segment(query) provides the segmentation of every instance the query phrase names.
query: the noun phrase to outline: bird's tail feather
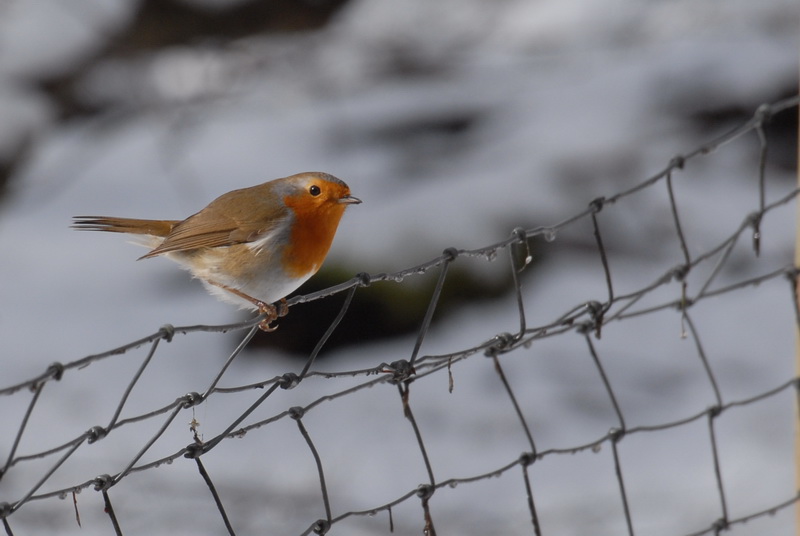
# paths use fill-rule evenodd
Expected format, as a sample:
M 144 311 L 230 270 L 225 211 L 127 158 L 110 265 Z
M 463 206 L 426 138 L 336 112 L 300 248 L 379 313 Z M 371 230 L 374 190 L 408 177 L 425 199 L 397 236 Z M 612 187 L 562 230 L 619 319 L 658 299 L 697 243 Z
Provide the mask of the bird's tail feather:
M 178 221 L 166 220 L 154 220 L 96 216 L 75 216 L 71 228 L 79 230 L 113 232 L 146 235 L 161 237 L 167 236 Z

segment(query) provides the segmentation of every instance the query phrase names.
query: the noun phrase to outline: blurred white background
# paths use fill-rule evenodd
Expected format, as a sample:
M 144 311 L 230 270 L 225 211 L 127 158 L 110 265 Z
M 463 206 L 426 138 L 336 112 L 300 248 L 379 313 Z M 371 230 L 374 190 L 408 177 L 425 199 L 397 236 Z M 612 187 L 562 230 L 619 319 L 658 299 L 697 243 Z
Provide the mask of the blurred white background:
M 798 8 L 794 1 L 472 0 L 374 0 L 278 2 L 59 0 L 0 0 L 0 363 L 0 388 L 34 377 L 54 361 L 66 362 L 124 344 L 168 324 L 184 325 L 232 322 L 243 318 L 236 310 L 207 296 L 198 284 L 166 260 L 133 262 L 143 252 L 116 235 L 76 233 L 68 228 L 72 215 L 91 214 L 180 219 L 226 191 L 302 171 L 323 170 L 345 179 L 364 203 L 347 211 L 327 263 L 341 281 L 358 272 L 391 272 L 424 262 L 448 247 L 476 248 L 502 240 L 517 226 L 552 225 L 583 209 L 592 200 L 630 187 L 663 168 L 673 155 L 690 150 L 749 117 L 758 105 L 798 92 Z M 384 386 L 325 405 L 304 419 L 326 465 L 334 514 L 386 504 L 427 479 L 394 387 Z M 299 534 L 324 513 L 311 456 L 292 422 L 282 422 L 221 445 L 204 458 L 238 533 Z M 456 390 L 448 395 L 446 378 L 434 376 L 412 384 L 412 400 L 439 480 L 493 470 L 526 450 L 526 441 L 490 364 L 481 357 L 454 368 Z M 630 426 L 661 423 L 696 413 L 715 403 L 691 341 L 681 341 L 679 315 L 666 312 L 606 329 L 598 346 Z M 705 422 L 690 427 L 626 438 L 620 445 L 636 534 L 672 535 L 704 530 L 720 515 Z M 792 377 L 794 317 L 783 280 L 693 309 L 726 401 L 755 395 Z M 573 446 L 602 437 L 615 420 L 580 336 L 544 340 L 504 362 L 540 450 Z M 742 410 L 718 430 L 730 517 L 736 519 L 793 495 L 792 394 L 787 392 L 754 411 Z M 691 165 L 676 177 L 676 194 L 693 255 L 701 253 L 731 233 L 757 205 L 757 140 L 752 136 Z M 552 458 L 531 468 L 543 534 L 620 534 L 626 531 L 609 452 Z M 183 462 L 130 477 L 109 492 L 125 533 L 220 534 L 225 529 L 193 464 Z M 139 351 L 73 372 L 45 388 L 17 454 L 43 451 L 107 421 L 144 353 Z M 647 192 L 600 213 L 619 293 L 637 288 L 682 260 L 663 193 Z M 533 253 L 539 260 L 525 286 L 529 324 L 547 323 L 574 305 L 606 295 L 590 230 L 581 227 Z M 430 501 L 439 534 L 532 534 L 521 478 L 517 469 L 501 478 L 442 491 Z M 242 334 L 181 336 L 162 346 L 124 412 L 128 416 L 167 404 L 188 391 L 203 391 Z M 422 353 L 455 352 L 517 327 L 514 297 L 507 293 L 438 317 Z M 16 534 L 111 534 L 99 494 L 87 490 L 78 497 L 83 527 L 78 529 L 71 500 L 32 501 L 8 519 Z M 79 451 L 40 491 L 57 489 L 121 470 L 160 422 L 126 427 Z M 764 223 L 764 251 L 756 263 L 747 243 L 734 255 L 733 272 L 760 273 L 792 262 L 795 208 L 787 206 Z M 322 357 L 325 370 L 364 368 L 410 356 L 415 333 L 337 347 Z M 792 188 L 796 158 L 796 124 L 784 116 L 769 129 L 768 195 L 772 200 Z M 266 340 L 252 358 L 236 362 L 222 383 L 233 386 L 299 369 L 297 357 Z M 211 438 L 261 393 L 221 397 L 196 409 L 201 432 Z M 343 388 L 342 384 L 311 379 L 260 408 L 254 421 Z M 19 500 L 53 461 L 15 465 L 0 482 L 0 502 Z M 0 460 L 5 460 L 30 395 L 0 397 Z M 736 534 L 792 534 L 792 512 L 736 527 Z M 393 511 L 396 534 L 421 533 L 422 511 L 414 499 Z M 155 459 L 191 442 L 187 418 L 182 420 L 142 461 Z M 387 516 L 335 524 L 332 534 L 388 534 Z M 507 264 L 476 261 L 458 267 L 488 283 L 507 276 Z M 303 306 L 322 330 L 331 321 Z

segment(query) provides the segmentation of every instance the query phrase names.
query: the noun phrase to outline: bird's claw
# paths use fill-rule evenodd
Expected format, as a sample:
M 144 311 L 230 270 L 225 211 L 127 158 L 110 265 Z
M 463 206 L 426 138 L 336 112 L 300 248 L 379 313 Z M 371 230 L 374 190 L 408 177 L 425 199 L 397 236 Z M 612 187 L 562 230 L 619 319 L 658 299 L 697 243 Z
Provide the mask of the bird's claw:
M 274 332 L 279 326 L 271 326 L 270 324 L 278 319 L 287 315 L 288 313 L 288 305 L 285 298 L 282 298 L 277 305 L 260 301 L 256 304 L 261 315 L 267 316 L 257 324 L 261 330 L 267 332 Z

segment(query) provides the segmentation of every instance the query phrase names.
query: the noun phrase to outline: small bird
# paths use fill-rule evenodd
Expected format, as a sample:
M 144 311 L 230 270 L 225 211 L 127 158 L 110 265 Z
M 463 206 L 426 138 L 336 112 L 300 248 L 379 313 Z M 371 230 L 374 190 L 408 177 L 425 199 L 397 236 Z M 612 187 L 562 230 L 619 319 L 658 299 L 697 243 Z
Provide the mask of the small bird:
M 319 270 L 327 254 L 344 211 L 350 205 L 362 202 L 351 194 L 347 184 L 334 176 L 320 172 L 306 172 L 223 194 L 198 212 L 183 220 L 151 220 L 96 216 L 76 216 L 71 227 L 80 230 L 103 231 L 139 235 L 141 244 L 153 249 L 138 259 L 150 258 L 162 255 L 178 263 L 203 282 L 208 291 L 224 300 L 267 315 L 259 326 L 266 331 L 273 331 L 272 322 L 287 312 L 285 297 Z M 280 308 L 272 304 L 280 299 Z

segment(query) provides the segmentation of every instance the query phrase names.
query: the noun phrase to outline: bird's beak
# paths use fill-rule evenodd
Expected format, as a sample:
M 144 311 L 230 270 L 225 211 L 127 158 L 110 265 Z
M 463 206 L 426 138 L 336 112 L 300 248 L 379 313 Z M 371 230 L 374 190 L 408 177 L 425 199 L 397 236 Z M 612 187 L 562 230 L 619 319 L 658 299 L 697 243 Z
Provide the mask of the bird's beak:
M 359 204 L 363 202 L 360 199 L 348 194 L 340 198 L 339 197 L 338 203 L 343 204 Z

